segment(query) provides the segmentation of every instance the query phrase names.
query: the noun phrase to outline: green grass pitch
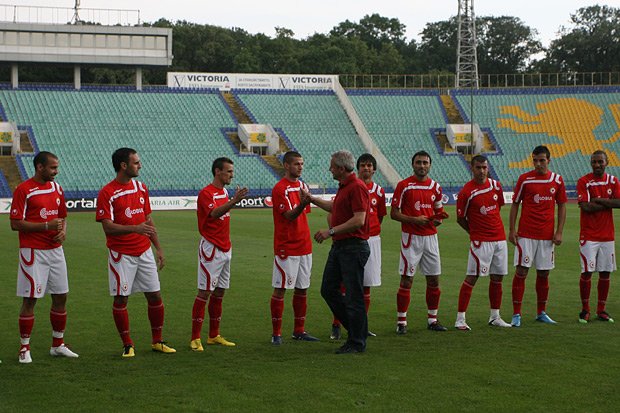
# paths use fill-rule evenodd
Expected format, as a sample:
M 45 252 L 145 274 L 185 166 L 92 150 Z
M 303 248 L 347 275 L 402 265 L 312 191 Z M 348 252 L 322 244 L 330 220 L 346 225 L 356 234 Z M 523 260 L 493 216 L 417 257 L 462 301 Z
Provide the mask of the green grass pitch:
M 137 353 L 134 359 L 121 359 L 122 346 L 113 322 L 108 291 L 104 234 L 91 213 L 71 213 L 65 250 L 70 278 L 66 340 L 79 355 L 80 359 L 59 359 L 48 356 L 51 337 L 48 296 L 38 302 L 32 341 L 33 364 L 20 366 L 17 361 L 19 342 L 17 320 L 20 299 L 14 296 L 17 259 L 17 234 L 9 230 L 8 215 L 0 216 L 1 279 L 0 302 L 0 411 L 290 411 L 297 410 L 330 411 L 364 410 L 369 411 L 611 411 L 617 409 L 620 377 L 620 325 L 595 321 L 583 326 L 576 321 L 579 310 L 578 207 L 570 204 L 563 245 L 556 249 L 556 269 L 551 273 L 548 313 L 560 323 L 554 326 L 535 324 L 534 273 L 528 277 L 521 329 L 497 329 L 488 326 L 488 280 L 481 278 L 474 291 L 467 316 L 472 332 L 460 332 L 453 329 L 458 293 L 466 266 L 468 239 L 454 220 L 454 208 L 447 208 L 451 216 L 439 230 L 442 264 L 440 320 L 451 329 L 445 333 L 427 332 L 423 280 L 416 276 L 409 313 L 409 333 L 404 337 L 395 335 L 396 301 L 400 225 L 386 218 L 383 234 L 383 286 L 373 289 L 369 325 L 378 337 L 369 339 L 365 355 L 334 355 L 338 343 L 329 341 L 331 317 L 318 291 L 329 244 L 314 244 L 314 269 L 306 324 L 308 332 L 321 338 L 319 343 L 295 342 L 288 338 L 293 322 L 290 291 L 287 295 L 284 319 L 285 344 L 278 348 L 270 346 L 271 324 L 269 309 L 272 258 L 272 219 L 270 210 L 232 210 L 233 263 L 231 288 L 225 295 L 221 334 L 238 344 L 234 349 L 207 345 L 203 354 L 189 351 L 192 305 L 196 290 L 196 253 L 197 237 L 195 212 L 155 212 L 154 217 L 167 258 L 167 265 L 160 275 L 166 312 L 164 336 L 178 351 L 175 355 L 154 354 L 150 349 L 150 333 L 144 297 L 135 295 L 129 301 L 130 322 Z M 607 310 L 620 321 L 620 288 L 613 274 Z M 512 269 L 504 284 L 503 318 L 510 321 Z M 325 227 L 325 213 L 314 209 L 310 221 L 312 232 Z M 591 300 L 596 301 L 596 277 L 594 277 Z M 506 225 L 508 208 L 503 210 Z

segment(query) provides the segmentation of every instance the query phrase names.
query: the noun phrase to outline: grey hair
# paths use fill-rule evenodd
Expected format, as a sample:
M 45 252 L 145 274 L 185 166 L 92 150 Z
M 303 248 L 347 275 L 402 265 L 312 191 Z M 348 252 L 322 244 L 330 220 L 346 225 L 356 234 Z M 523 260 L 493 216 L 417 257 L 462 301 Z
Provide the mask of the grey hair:
M 347 172 L 352 172 L 355 167 L 355 159 L 353 155 L 350 151 L 345 150 L 341 150 L 332 154 L 332 159 L 334 160 L 334 164 L 339 167 L 343 167 Z

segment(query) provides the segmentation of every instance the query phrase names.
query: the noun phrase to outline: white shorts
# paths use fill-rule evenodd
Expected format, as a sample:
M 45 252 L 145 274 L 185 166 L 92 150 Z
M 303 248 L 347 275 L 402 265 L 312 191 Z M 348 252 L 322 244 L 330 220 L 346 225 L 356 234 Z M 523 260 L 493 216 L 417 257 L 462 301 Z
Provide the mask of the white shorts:
M 376 287 L 381 285 L 381 240 L 380 236 L 372 236 L 367 240 L 370 248 L 370 255 L 364 269 L 364 276 L 363 287 Z
M 17 281 L 17 296 L 31 298 L 40 298 L 46 294 L 65 294 L 69 292 L 66 263 L 62 246 L 54 249 L 45 250 L 29 248 L 20 248 Z
M 492 242 L 478 241 L 471 241 L 466 275 L 488 276 L 489 275 L 505 275 L 508 273 L 507 266 L 507 242 L 505 240 Z
M 441 275 L 441 264 L 437 234 L 426 236 L 422 236 L 401 232 L 401 248 L 399 270 L 399 274 L 411 277 L 415 274 L 418 268 L 422 274 L 429 276 Z
M 586 241 L 580 241 L 581 272 L 611 272 L 616 270 L 615 253 L 615 242 L 613 241 L 604 242 Z
M 198 289 L 208 291 L 213 291 L 217 288 L 228 289 L 230 282 L 230 265 L 232 254 L 232 249 L 226 252 L 223 252 L 207 240 L 201 237 L 198 250 L 198 262 L 197 281 Z
M 550 270 L 554 268 L 554 243 L 550 240 L 541 240 L 519 237 L 514 252 L 514 265 L 530 268 L 533 264 L 538 271 Z
M 272 277 L 272 286 L 275 288 L 296 289 L 305 289 L 309 288 L 311 275 L 312 263 L 312 254 L 298 256 L 286 256 L 288 257 L 275 256 L 274 261 Z
M 141 256 L 134 256 L 122 254 L 109 249 L 108 261 L 109 289 L 111 296 L 128 296 L 135 292 L 155 292 L 160 291 L 160 284 L 157 270 L 157 266 L 151 249 L 147 249 Z

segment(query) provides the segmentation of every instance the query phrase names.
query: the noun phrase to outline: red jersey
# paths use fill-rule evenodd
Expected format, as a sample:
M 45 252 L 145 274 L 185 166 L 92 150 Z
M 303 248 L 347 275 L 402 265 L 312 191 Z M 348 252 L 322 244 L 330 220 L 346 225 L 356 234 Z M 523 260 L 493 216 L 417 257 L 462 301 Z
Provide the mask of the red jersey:
M 365 184 L 362 180 L 358 179 L 355 173 L 351 173 L 344 183 L 339 184 L 339 188 L 333 201 L 331 213 L 331 226 L 334 227 L 343 223 L 351 219 L 356 212 L 366 212 L 366 218 L 363 226 L 353 232 L 336 234 L 332 237 L 334 241 L 350 238 L 359 238 L 367 240 L 369 237 L 369 211 L 370 207 L 369 194 Z
M 544 175 L 539 175 L 534 171 L 530 171 L 520 176 L 514 189 L 513 203 L 522 203 L 522 209 L 517 232 L 518 236 L 532 239 L 547 240 L 553 240 L 555 217 L 554 219 L 555 204 L 562 204 L 567 202 L 567 198 L 564 183 L 562 178 L 559 174 L 549 171 Z
M 24 220 L 28 222 L 40 223 L 47 222 L 56 218 L 64 218 L 68 215 L 63 192 L 61 186 L 52 181 L 39 184 L 32 178 L 23 182 L 15 189 L 11 206 L 10 219 L 19 220 Z M 50 249 L 58 248 L 62 244 L 52 241 L 59 231 L 54 230 L 34 232 L 19 232 L 19 248 Z
M 606 209 L 601 211 L 591 212 L 587 212 L 581 209 L 580 216 L 580 240 L 600 242 L 614 241 L 615 237 L 615 233 L 612 209 Z M 600 178 L 595 177 L 592 172 L 580 178 L 577 183 L 578 202 L 590 202 L 596 198 L 620 198 L 620 184 L 617 177 L 606 173 Z
M 387 213 L 386 209 L 385 194 L 383 188 L 374 182 L 371 182 L 366 184 L 369 193 L 370 205 L 368 216 L 370 229 L 369 232 L 369 236 L 375 236 L 380 235 L 381 229 L 381 223 L 380 218 L 384 217 Z
M 219 218 L 215 218 L 210 215 L 213 210 L 225 204 L 230 200 L 226 188 L 218 188 L 212 184 L 210 184 L 201 190 L 198 196 L 197 203 L 198 229 L 203 238 L 204 238 L 221 250 L 225 252 L 231 250 L 230 231 L 230 212 L 227 212 Z
M 443 212 L 442 193 L 441 185 L 429 178 L 423 181 L 419 181 L 414 175 L 399 182 L 395 190 L 392 201 L 392 206 L 398 207 L 403 214 L 411 217 L 424 216 L 431 217 L 438 213 Z M 433 235 L 437 233 L 436 227 L 432 221 L 427 225 L 421 225 L 405 223 L 401 223 L 401 228 L 402 232 L 423 236 Z
M 301 202 L 300 189 L 308 190 L 307 185 L 300 181 L 293 182 L 283 177 L 274 187 L 272 191 L 274 230 L 274 254 L 282 257 L 306 255 L 312 253 L 312 245 L 308 223 L 306 214 L 311 213 L 311 208 L 309 204 L 297 218 L 291 221 L 284 217 L 284 213 L 295 209 Z
M 457 205 L 457 216 L 460 218 L 467 218 L 469 225 L 470 241 L 502 241 L 506 239 L 503 224 L 500 213 L 500 209 L 504 204 L 504 200 L 503 191 L 501 185 L 498 181 L 491 179 L 487 179 L 487 181 L 481 185 L 472 180 L 467 183 L 458 194 Z
M 115 224 L 124 225 L 138 225 L 145 222 L 151 213 L 150 201 L 147 187 L 141 182 L 132 179 L 128 184 L 123 184 L 114 179 L 100 190 L 97 200 L 97 221 L 110 220 Z M 151 242 L 148 236 L 136 233 L 131 233 L 122 235 L 106 235 L 108 249 L 127 255 L 139 256 L 150 248 Z

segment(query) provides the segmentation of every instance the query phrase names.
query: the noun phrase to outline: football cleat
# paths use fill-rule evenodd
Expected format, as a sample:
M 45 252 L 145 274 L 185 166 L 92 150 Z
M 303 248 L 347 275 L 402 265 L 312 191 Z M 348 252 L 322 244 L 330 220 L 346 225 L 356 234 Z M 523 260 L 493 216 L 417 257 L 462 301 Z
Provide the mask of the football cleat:
M 19 363 L 26 364 L 31 363 L 32 361 L 30 350 L 28 346 L 22 346 L 18 354 L 18 359 Z
M 590 318 L 590 314 L 589 311 L 586 310 L 582 310 L 579 314 L 579 320 L 578 318 L 579 323 L 586 324 L 588 323 Z
M 332 340 L 340 340 L 341 338 L 341 329 L 340 325 L 333 324 L 330 336 L 331 341 Z
M 349 354 L 362 353 L 366 350 L 361 348 L 352 346 L 348 344 L 345 344 L 335 351 L 336 354 Z
M 122 356 L 124 358 L 131 358 L 135 356 L 135 353 L 133 345 L 125 345 L 124 348 Z
M 377 336 L 376 333 L 373 332 L 369 330 L 367 336 L 370 337 L 375 337 Z
M 463 320 L 457 320 L 455 323 L 455 327 L 457 330 L 464 331 L 470 331 L 471 329 L 466 322 L 464 318 Z
M 293 333 L 292 337 L 294 340 L 303 341 L 315 342 L 320 340 L 317 338 L 308 334 L 307 332 L 302 332 L 304 333 Z
M 551 319 L 546 313 L 547 312 L 542 311 L 536 318 L 536 321 L 548 324 L 557 324 L 557 322 Z
M 271 339 L 271 344 L 275 346 L 279 346 L 283 344 L 283 341 L 281 336 L 277 336 L 273 335 Z
M 407 326 L 402 324 L 397 324 L 396 333 L 399 335 L 403 335 L 407 334 Z
M 489 325 L 499 327 L 508 328 L 512 327 L 512 325 L 508 323 L 507 323 L 499 317 L 493 319 L 489 319 Z
M 614 322 L 613 318 L 606 312 L 604 310 L 603 312 L 597 313 L 597 316 L 598 320 L 603 321 L 605 321 L 610 323 L 614 323 Z
M 230 347 L 236 346 L 236 344 L 227 340 L 220 335 L 215 336 L 217 337 L 209 337 L 207 340 L 207 344 L 210 345 L 221 345 L 225 346 Z
M 200 338 L 196 338 L 198 339 L 191 340 L 190 345 L 191 350 L 196 352 L 200 352 L 204 351 L 204 349 Z
M 152 349 L 153 351 L 168 354 L 176 353 L 175 349 L 170 347 L 163 341 L 159 341 L 159 342 L 152 344 Z
M 78 354 L 72 351 L 71 351 L 64 343 L 57 347 L 51 347 L 50 350 L 50 355 L 53 356 L 61 356 L 71 358 L 79 358 Z
M 428 324 L 427 329 L 433 331 L 438 331 L 440 332 L 447 331 L 447 328 L 440 324 L 439 321 L 435 321 L 435 322 Z
M 511 325 L 514 327 L 520 327 L 521 325 L 521 315 L 519 314 L 514 314 L 512 317 Z

